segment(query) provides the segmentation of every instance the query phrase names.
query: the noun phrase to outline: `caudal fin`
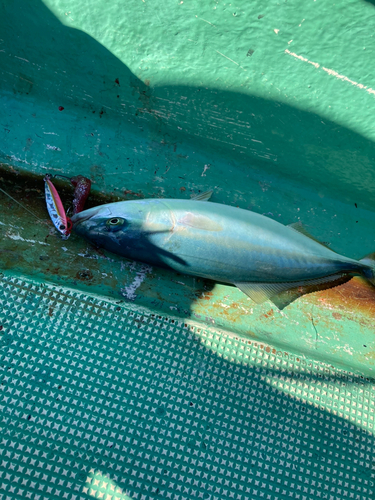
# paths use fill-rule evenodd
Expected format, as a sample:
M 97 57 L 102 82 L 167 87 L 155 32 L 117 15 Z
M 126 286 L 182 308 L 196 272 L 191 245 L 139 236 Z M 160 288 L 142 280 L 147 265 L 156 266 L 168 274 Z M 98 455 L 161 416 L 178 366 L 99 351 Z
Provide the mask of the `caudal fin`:
M 366 279 L 368 279 L 375 287 L 375 252 L 372 253 L 367 255 L 359 261 L 360 263 L 364 264 L 370 268 L 371 269 L 365 269 L 364 271 L 364 275 Z

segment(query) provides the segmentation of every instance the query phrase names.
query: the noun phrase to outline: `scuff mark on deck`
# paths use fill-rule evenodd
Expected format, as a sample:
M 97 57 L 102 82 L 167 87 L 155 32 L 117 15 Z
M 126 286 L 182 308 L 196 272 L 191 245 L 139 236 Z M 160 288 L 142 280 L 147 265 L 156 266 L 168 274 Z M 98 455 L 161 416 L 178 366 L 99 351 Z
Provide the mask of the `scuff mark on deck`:
M 30 239 L 23 238 L 23 237 L 18 234 L 8 233 L 5 234 L 6 237 L 16 241 L 21 241 L 31 243 L 37 243 L 44 246 L 49 246 L 49 244 L 41 241 Z
M 238 66 L 245 71 L 247 70 L 243 68 L 240 64 L 236 62 L 232 59 L 225 55 L 219 51 L 215 49 L 216 52 L 222 56 Z
M 317 69 L 321 68 L 324 71 L 328 74 L 335 77 L 340 80 L 345 81 L 355 86 L 360 89 L 366 90 L 366 92 L 370 93 L 375 95 L 375 90 L 351 79 L 339 73 L 332 69 L 327 68 L 322 66 L 318 63 L 311 61 L 304 57 L 288 50 L 289 49 L 285 49 L 285 53 L 295 58 L 308 63 L 312 65 Z
M 152 267 L 147 265 L 142 265 L 139 271 L 137 271 L 135 278 L 131 284 L 120 289 L 122 295 L 129 300 L 134 301 L 137 296 L 135 292 L 138 289 L 145 279 L 148 273 L 152 272 Z

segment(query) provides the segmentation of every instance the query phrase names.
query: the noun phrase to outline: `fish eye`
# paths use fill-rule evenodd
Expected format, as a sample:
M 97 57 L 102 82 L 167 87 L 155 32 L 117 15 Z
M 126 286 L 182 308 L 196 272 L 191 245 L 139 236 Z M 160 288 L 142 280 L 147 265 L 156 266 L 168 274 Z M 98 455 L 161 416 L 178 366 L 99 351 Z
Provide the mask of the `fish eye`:
M 125 220 L 125 219 L 118 217 L 114 217 L 109 219 L 106 221 L 106 226 L 110 229 L 115 230 L 113 229 L 118 229 L 124 224 Z

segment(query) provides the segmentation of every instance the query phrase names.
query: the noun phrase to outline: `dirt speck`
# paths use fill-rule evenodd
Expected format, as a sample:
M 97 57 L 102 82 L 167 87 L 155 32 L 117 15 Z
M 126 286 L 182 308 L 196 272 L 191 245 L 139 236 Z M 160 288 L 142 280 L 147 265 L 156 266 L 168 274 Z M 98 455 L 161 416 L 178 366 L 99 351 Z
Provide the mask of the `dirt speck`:
M 83 270 L 78 271 L 76 275 L 76 278 L 82 281 L 88 281 L 92 279 L 93 277 L 93 275 L 91 271 L 87 269 L 83 269 Z

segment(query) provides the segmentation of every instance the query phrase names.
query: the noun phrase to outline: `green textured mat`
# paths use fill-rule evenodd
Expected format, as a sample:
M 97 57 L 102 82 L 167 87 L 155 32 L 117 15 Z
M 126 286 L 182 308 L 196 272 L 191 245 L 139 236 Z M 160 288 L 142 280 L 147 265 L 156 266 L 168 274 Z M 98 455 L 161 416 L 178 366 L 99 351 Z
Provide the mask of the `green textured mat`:
M 174 319 L 138 312 L 129 306 L 66 289 L 3 276 L 1 281 L 0 384 L 1 455 L 0 460 L 0 499 L 67 499 L 142 499 L 155 498 L 184 499 L 198 498 L 209 499 L 312 499 L 369 499 L 375 496 L 374 421 L 374 381 L 335 369 L 324 364 L 278 352 L 266 345 L 231 337 L 213 329 L 205 329 Z

